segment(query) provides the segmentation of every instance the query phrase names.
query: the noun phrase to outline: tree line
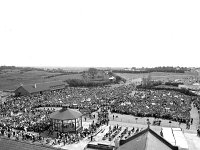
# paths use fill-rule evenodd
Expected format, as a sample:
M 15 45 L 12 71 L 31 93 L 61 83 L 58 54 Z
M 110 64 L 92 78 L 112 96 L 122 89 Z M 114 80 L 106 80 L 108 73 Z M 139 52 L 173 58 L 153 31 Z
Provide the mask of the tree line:
M 126 80 L 127 79 L 122 78 L 122 77 L 115 74 L 111 72 L 105 73 L 104 71 L 96 69 L 97 68 L 89 68 L 87 72 L 86 71 L 82 73 L 83 79 L 69 79 L 64 82 L 66 82 L 70 85 L 68 86 L 77 87 L 90 87 L 103 86 L 111 84 L 119 84 L 120 82 L 124 82 L 125 84 Z M 112 80 L 109 79 L 109 77 L 114 77 L 114 79 Z M 99 71 L 100 73 L 101 78 L 99 78 Z
M 191 70 L 186 67 L 177 67 L 179 68 L 173 67 L 155 67 L 153 68 L 144 68 L 140 70 L 141 69 L 127 70 L 120 70 L 122 69 L 118 70 L 113 70 L 114 73 L 145 73 L 158 72 L 162 72 L 177 73 L 186 73 L 184 72 Z

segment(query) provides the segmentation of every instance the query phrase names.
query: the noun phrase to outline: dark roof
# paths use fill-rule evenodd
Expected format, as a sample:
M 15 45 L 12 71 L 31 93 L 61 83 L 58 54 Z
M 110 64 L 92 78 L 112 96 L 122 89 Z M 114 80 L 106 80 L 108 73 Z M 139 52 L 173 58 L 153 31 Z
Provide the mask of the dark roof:
M 174 146 L 167 141 L 152 130 L 149 128 L 146 129 L 140 132 L 125 140 L 121 140 L 120 143 L 119 149 L 128 150 L 161 150 L 178 150 L 178 147 Z
M 40 144 L 35 144 L 23 141 L 18 141 L 10 139 L 4 137 L 0 137 L 0 150 L 60 150 L 59 148 L 55 148 L 53 147 L 47 146 Z
M 51 115 L 50 113 L 50 117 L 51 119 L 66 120 L 71 120 L 76 118 L 80 118 L 82 115 L 82 113 L 76 110 L 71 109 L 67 108 L 62 108 L 62 109 L 52 113 Z
M 60 85 L 61 86 L 66 86 L 67 84 L 62 81 L 52 81 L 52 82 L 36 83 L 37 84 L 22 85 L 19 87 L 23 87 L 27 92 L 31 93 L 35 93 L 43 91 L 52 90 L 61 89 Z

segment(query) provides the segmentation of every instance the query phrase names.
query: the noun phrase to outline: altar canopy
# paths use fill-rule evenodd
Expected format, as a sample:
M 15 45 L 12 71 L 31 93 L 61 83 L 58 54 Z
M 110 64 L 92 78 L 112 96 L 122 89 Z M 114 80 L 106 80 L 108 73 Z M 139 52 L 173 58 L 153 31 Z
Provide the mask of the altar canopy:
M 76 110 L 67 108 L 68 107 L 63 107 L 62 109 L 52 113 L 53 114 L 50 114 L 51 121 L 52 125 L 54 131 L 65 132 L 77 132 L 81 130 L 82 128 L 82 113 Z

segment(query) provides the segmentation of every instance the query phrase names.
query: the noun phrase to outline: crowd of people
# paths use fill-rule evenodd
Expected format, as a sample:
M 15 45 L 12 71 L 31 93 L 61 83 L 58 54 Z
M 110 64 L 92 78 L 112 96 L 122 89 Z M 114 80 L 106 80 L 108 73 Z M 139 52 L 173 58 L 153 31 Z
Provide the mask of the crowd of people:
M 200 97 L 195 97 L 193 98 L 193 102 L 194 108 L 195 106 L 198 110 L 199 112 L 200 110 Z
M 102 139 L 102 140 L 106 140 L 111 141 L 116 138 L 120 139 L 124 139 L 123 140 L 128 138 L 134 134 L 138 133 L 140 131 L 144 129 L 142 128 L 137 128 L 133 127 L 133 128 L 129 130 L 128 127 L 127 127 L 123 129 L 121 125 L 120 127 L 118 124 L 114 126 L 112 127 L 113 126 L 109 126 L 109 129 L 107 133 L 105 133 L 105 134 Z
M 22 130 L 17 130 L 11 127 L 7 126 L 1 126 L 0 129 L 0 136 L 3 136 L 11 139 L 25 141 L 33 141 L 31 142 L 42 141 L 44 139 L 41 135 L 33 132 L 29 132 Z
M 47 144 L 56 145 L 63 145 L 77 143 L 81 140 L 87 137 L 92 134 L 93 134 L 93 132 L 95 131 L 91 130 L 91 128 L 84 128 L 83 130 L 77 133 L 64 133 L 58 132 L 56 138 L 53 139 L 55 140 L 50 140 L 50 138 L 47 142 Z M 91 123 L 90 127 L 92 125 Z
M 113 112 L 127 114 L 131 114 L 135 116 L 142 117 L 152 117 L 166 119 L 172 120 L 184 123 L 190 121 L 191 99 L 191 97 L 174 91 L 158 90 L 136 90 L 132 95 L 128 94 L 121 97 L 121 99 L 117 99 L 111 106 L 111 111 Z
M 0 127 L 4 129 L 9 128 L 25 132 L 33 132 L 40 133 L 46 130 L 50 127 L 50 123 L 49 114 L 55 111 L 55 109 L 49 107 L 59 107 L 63 105 L 68 105 L 72 108 L 76 108 L 80 109 L 85 108 L 89 109 L 92 112 L 102 109 L 98 115 L 98 121 L 95 127 L 100 125 L 109 123 L 108 110 L 112 112 L 124 114 L 128 114 L 140 117 L 152 117 L 172 120 L 177 121 L 183 123 L 189 123 L 191 118 L 190 117 L 191 103 L 194 102 L 194 105 L 200 110 L 200 100 L 197 98 L 188 96 L 174 91 L 160 90 L 146 90 L 136 89 L 134 84 L 130 84 L 128 85 L 124 85 L 112 87 L 93 87 L 89 88 L 79 87 L 70 87 L 60 90 L 44 92 L 41 94 L 36 94 L 29 96 L 22 96 L 18 97 L 12 96 L 8 98 L 5 102 L 0 105 Z M 39 109 L 42 107 L 48 107 L 48 109 Z M 72 139 L 76 139 L 77 135 L 74 135 Z M 63 139 L 63 136 L 60 138 Z

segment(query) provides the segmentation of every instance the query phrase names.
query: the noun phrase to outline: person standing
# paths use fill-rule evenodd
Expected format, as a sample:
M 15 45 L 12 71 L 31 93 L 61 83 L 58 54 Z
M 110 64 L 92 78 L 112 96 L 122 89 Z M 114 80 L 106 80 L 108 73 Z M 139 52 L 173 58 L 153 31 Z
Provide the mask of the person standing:
M 197 136 L 200 137 L 200 129 L 197 129 Z
M 163 138 L 163 133 L 161 129 L 160 134 Z
M 193 118 L 191 118 L 191 126 L 193 123 Z

